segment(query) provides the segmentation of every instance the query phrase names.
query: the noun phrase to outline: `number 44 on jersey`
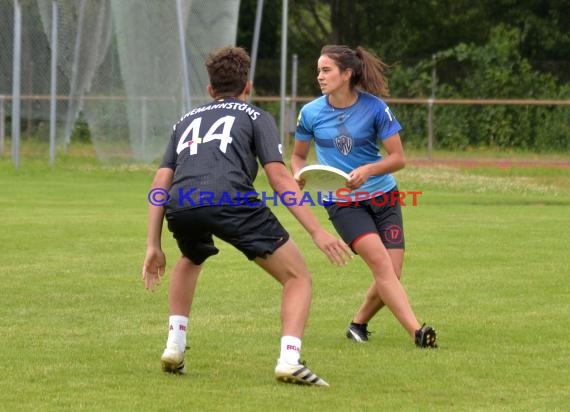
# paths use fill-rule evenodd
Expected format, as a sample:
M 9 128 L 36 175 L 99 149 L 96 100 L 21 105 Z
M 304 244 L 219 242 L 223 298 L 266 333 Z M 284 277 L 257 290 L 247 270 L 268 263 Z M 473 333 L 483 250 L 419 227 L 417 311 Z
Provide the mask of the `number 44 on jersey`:
M 203 144 L 215 140 L 220 140 L 219 149 L 225 154 L 228 146 L 232 141 L 231 130 L 236 117 L 231 116 L 224 116 L 213 123 L 207 132 L 203 136 L 200 132 L 202 117 L 195 118 L 188 126 L 183 133 L 177 145 L 177 154 L 180 154 L 185 148 L 190 147 L 190 155 L 194 155 L 197 154 L 199 144 Z

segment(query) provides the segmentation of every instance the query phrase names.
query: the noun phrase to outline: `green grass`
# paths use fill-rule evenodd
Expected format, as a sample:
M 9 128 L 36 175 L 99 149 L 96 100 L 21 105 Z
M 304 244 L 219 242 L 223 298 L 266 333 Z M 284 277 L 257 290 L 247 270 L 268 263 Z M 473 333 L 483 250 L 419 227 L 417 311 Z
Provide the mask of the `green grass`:
M 188 361 L 189 375 L 182 377 L 164 375 L 159 369 L 159 359 L 166 337 L 168 278 L 154 295 L 144 290 L 139 274 L 145 249 L 147 197 L 154 168 L 146 166 L 103 166 L 82 150 L 58 158 L 55 169 L 48 166 L 45 159 L 23 157 L 21 169 L 15 172 L 9 158 L 0 158 L 0 242 L 2 246 L 0 324 L 0 411 L 62 410 L 119 411 L 223 410 L 344 411 L 352 410 L 549 411 L 568 409 L 570 350 L 567 328 L 570 323 L 568 252 L 570 248 L 570 173 L 566 170 L 516 168 L 504 169 L 407 168 L 397 174 L 400 190 L 421 191 L 417 206 L 404 207 L 407 247 L 403 281 L 417 316 L 439 330 L 439 350 L 417 350 L 390 313 L 380 313 L 369 326 L 374 333 L 367 345 L 355 345 L 342 335 L 372 278 L 358 258 L 342 269 L 330 265 L 284 208 L 275 208 L 306 256 L 314 277 L 314 297 L 310 321 L 303 342 L 303 358 L 332 385 L 326 389 L 276 384 L 272 375 L 279 348 L 279 285 L 228 245 L 218 242 L 221 254 L 209 260 L 201 277 L 190 321 Z M 165 230 L 163 243 L 170 269 L 178 254 L 173 238 Z M 314 208 L 324 224 L 330 227 L 321 208 Z M 260 175 L 258 190 L 268 190 L 264 179 Z
M 534 152 L 529 150 L 512 148 L 508 149 L 502 149 L 484 146 L 478 147 L 469 147 L 464 149 L 452 150 L 439 149 L 437 148 L 432 150 L 431 154 L 434 159 L 462 159 L 467 160 L 496 159 L 506 159 L 514 161 L 569 161 L 570 157 L 568 152 L 559 152 L 551 151 L 543 153 Z M 427 158 L 429 155 L 427 148 L 407 147 L 404 140 L 406 154 L 410 157 Z

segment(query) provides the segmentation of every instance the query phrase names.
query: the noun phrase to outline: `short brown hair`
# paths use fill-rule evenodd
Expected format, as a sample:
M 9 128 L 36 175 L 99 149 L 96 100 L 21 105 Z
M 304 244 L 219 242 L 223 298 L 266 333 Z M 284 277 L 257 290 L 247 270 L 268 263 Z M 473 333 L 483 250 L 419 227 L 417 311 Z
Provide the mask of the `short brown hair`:
M 205 64 L 208 72 L 210 83 L 215 93 L 216 97 L 234 97 L 240 95 L 243 91 L 247 83 L 251 61 L 250 57 L 246 51 L 240 47 L 225 47 L 212 52 L 208 57 Z

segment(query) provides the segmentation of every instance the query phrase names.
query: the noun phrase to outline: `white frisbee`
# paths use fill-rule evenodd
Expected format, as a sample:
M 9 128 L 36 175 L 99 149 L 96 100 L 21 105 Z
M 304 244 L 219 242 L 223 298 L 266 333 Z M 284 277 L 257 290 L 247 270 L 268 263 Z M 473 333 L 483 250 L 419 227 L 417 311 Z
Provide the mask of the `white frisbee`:
M 304 190 L 320 192 L 334 192 L 339 189 L 346 187 L 346 182 L 349 178 L 348 174 L 337 168 L 325 165 L 308 165 L 300 170 L 295 177 L 298 179 L 300 178 L 305 181 L 305 185 Z

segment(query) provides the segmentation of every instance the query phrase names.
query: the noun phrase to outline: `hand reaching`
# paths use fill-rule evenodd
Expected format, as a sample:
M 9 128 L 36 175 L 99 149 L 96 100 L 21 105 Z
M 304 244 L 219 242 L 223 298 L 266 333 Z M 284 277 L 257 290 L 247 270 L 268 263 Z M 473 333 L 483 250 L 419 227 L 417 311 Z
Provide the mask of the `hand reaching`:
M 142 270 L 142 279 L 145 284 L 145 288 L 150 291 L 154 291 L 155 287 L 160 285 L 160 281 L 165 272 L 166 260 L 165 256 L 162 250 L 159 248 L 148 247 L 145 258 Z
M 324 230 L 322 230 L 313 235 L 313 240 L 317 246 L 321 249 L 333 264 L 340 266 L 344 266 L 353 256 L 349 247 L 341 240 Z

